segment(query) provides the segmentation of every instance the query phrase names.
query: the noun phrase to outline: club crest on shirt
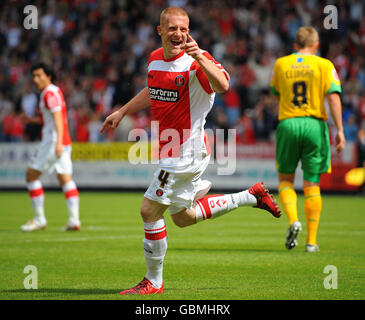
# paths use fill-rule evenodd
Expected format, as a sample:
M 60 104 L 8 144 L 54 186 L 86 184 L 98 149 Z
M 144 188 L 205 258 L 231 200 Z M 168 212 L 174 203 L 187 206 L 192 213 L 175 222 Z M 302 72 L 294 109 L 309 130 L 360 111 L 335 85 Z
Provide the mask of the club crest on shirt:
M 161 196 L 163 195 L 163 191 L 161 189 L 157 189 L 156 194 L 156 195 L 160 197 Z
M 176 86 L 181 87 L 185 84 L 185 78 L 181 75 L 177 75 L 175 78 L 174 83 L 175 81 Z

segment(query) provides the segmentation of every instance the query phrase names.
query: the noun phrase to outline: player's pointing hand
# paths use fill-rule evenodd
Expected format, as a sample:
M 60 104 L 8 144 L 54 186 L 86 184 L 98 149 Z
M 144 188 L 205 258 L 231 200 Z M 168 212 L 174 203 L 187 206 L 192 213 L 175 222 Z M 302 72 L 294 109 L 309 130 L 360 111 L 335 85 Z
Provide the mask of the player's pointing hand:
M 102 133 L 105 129 L 107 127 L 114 129 L 118 126 L 124 115 L 120 108 L 119 110 L 118 110 L 114 112 L 106 118 L 100 130 L 100 133 Z
M 187 40 L 188 38 L 189 42 L 186 42 L 182 47 L 181 45 L 181 49 L 184 49 L 187 54 L 191 56 L 195 59 L 199 58 L 200 54 L 201 56 L 201 51 L 197 43 L 188 32 L 187 36 Z

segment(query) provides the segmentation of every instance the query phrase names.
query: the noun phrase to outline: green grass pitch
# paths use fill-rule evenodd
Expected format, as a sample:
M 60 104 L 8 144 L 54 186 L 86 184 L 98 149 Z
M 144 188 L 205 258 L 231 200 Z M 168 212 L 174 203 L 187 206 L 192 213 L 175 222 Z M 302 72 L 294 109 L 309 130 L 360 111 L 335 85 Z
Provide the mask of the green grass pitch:
M 241 208 L 215 220 L 205 221 L 193 226 L 181 229 L 174 225 L 167 211 L 165 215 L 169 245 L 164 266 L 165 295 L 120 297 L 119 290 L 135 286 L 146 273 L 142 244 L 144 234 L 139 209 L 143 193 L 99 193 L 81 192 L 81 215 L 83 226 L 80 232 L 61 232 L 60 228 L 66 223 L 68 214 L 62 192 L 47 192 L 45 205 L 48 224 L 47 230 L 24 234 L 18 228 L 32 216 L 31 206 L 26 192 L 0 192 L 0 299 L 134 299 L 145 300 L 176 299 L 207 300 L 224 299 L 233 300 L 258 299 L 365 299 L 365 198 L 353 196 L 323 196 L 323 207 L 318 238 L 321 251 L 313 254 L 304 252 L 306 231 L 303 209 L 298 210 L 304 227 L 299 239 L 299 246 L 291 251 L 285 250 L 284 243 L 288 223 L 285 214 L 278 220 L 262 210 L 251 208 Z M 28 290 L 24 289 L 24 268 L 28 265 L 35 265 L 38 271 L 38 290 Z M 338 273 L 338 288 L 329 290 L 324 288 L 324 268 L 328 265 L 336 266 Z M 298 198 L 299 207 L 303 208 L 303 197 Z

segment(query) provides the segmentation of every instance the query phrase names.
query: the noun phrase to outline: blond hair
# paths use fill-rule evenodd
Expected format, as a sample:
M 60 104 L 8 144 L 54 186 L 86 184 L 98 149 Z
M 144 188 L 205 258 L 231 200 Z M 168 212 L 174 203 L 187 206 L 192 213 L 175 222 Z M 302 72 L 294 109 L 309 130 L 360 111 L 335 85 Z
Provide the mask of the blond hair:
M 305 48 L 312 47 L 318 40 L 319 42 L 319 36 L 317 31 L 312 27 L 308 26 L 303 26 L 305 27 L 300 27 L 297 32 L 295 38 L 295 42 L 300 49 Z
M 172 15 L 181 16 L 185 16 L 189 18 L 189 17 L 186 11 L 183 9 L 179 7 L 168 7 L 161 12 L 160 17 L 160 25 L 162 25 L 163 24 L 165 19 L 167 15 L 171 14 Z

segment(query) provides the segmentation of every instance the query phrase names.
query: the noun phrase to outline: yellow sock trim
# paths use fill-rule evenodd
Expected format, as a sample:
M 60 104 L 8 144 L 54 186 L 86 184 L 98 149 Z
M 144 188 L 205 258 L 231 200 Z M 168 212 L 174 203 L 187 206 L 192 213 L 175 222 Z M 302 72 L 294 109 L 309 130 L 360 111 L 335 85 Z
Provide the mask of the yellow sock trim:
M 280 182 L 279 187 L 279 194 L 281 191 L 285 191 L 284 190 L 289 188 L 294 190 L 293 183 L 286 181 L 282 181 L 284 182 Z
M 279 198 L 283 208 L 283 210 L 288 217 L 289 221 L 289 223 L 291 226 L 293 222 L 298 220 L 297 205 L 297 195 L 291 182 L 284 181 L 279 184 Z
M 320 187 L 318 186 L 310 186 L 312 187 L 307 187 L 303 189 L 305 198 L 312 196 L 317 196 L 319 195 L 320 197 Z
M 320 188 L 317 186 L 310 187 L 304 188 L 304 195 L 305 199 L 304 204 L 304 210 L 306 215 L 307 227 L 308 231 L 307 236 L 307 244 L 311 244 L 313 245 L 317 244 L 317 234 L 320 216 L 322 209 L 322 200 L 320 192 Z

